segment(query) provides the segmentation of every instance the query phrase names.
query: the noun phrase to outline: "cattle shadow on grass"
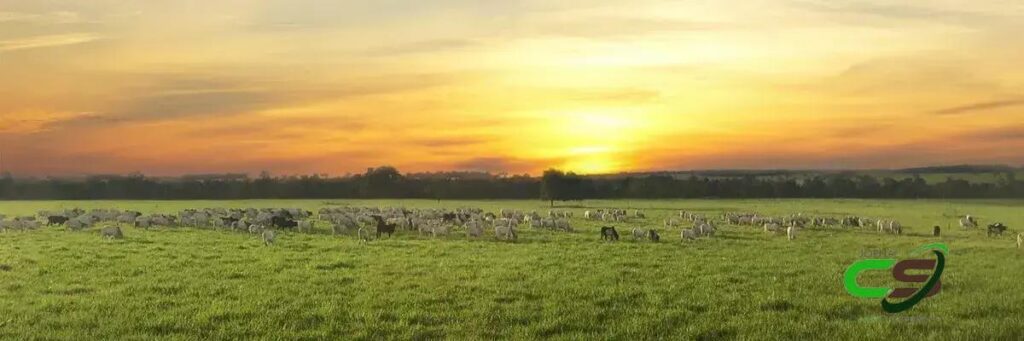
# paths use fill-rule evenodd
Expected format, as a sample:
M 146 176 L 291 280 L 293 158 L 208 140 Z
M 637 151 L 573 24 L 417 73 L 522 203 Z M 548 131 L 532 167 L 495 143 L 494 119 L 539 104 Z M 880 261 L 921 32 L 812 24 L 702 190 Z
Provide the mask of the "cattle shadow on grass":
M 355 265 L 350 262 L 342 261 L 337 261 L 330 263 L 326 264 L 322 264 L 314 266 L 315 269 L 325 271 L 339 270 L 346 269 L 350 269 L 355 268 Z
M 716 239 L 729 240 L 752 241 L 758 241 L 763 240 L 758 235 L 754 234 L 734 234 L 718 233 L 712 238 Z

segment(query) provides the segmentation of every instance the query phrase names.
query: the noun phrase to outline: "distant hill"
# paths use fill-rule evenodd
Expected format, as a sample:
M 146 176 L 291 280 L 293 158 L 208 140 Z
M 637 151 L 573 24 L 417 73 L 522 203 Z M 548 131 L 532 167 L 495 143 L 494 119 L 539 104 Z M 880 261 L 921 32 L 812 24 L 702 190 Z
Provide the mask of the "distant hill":
M 903 179 L 915 176 L 920 176 L 930 183 L 942 182 L 948 179 L 961 179 L 979 183 L 993 183 L 999 178 L 998 174 L 1010 172 L 1015 173 L 1017 177 L 1024 178 L 1024 168 L 1020 168 L 1006 165 L 948 165 L 919 167 L 900 169 L 855 169 L 841 170 L 789 169 L 716 169 L 694 170 L 638 172 L 628 172 L 612 174 L 592 175 L 588 177 L 603 179 L 617 179 L 631 177 L 668 176 L 678 179 L 684 179 L 693 176 L 700 178 L 730 178 L 751 177 L 761 179 L 774 179 L 783 178 L 806 179 L 818 176 L 841 175 L 853 176 L 866 175 L 881 178 Z
M 1007 172 L 1015 172 L 1023 169 L 1005 165 L 968 165 L 935 166 L 901 169 L 894 171 L 899 173 L 922 174 L 929 174 L 940 173 L 947 174 L 970 173 L 984 173 Z

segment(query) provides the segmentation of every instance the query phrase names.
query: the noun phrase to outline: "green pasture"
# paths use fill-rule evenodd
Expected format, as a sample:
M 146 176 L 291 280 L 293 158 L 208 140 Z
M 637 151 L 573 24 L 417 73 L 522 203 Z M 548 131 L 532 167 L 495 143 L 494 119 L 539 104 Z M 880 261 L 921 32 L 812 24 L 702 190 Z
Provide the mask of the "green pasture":
M 1024 250 L 1017 249 L 1014 236 L 1024 228 L 1024 201 L 772 200 L 596 200 L 558 205 L 557 209 L 574 211 L 573 233 L 520 228 L 517 242 L 495 241 L 492 230 L 480 239 L 467 239 L 459 228 L 448 237 L 434 238 L 403 230 L 392 238 L 361 242 L 351 235 L 333 236 L 324 222 L 313 233 L 281 232 L 275 245 L 267 247 L 255 236 L 238 232 L 184 228 L 124 229 L 124 240 L 103 240 L 97 228 L 73 233 L 58 227 L 0 233 L 0 340 L 60 339 L 83 340 L 112 339 L 282 339 L 409 340 L 432 339 L 482 340 L 503 339 L 642 340 L 732 339 L 765 340 L 897 339 L 1018 340 L 1024 335 Z M 941 241 L 950 247 L 941 293 L 903 314 L 884 314 L 878 300 L 854 298 L 845 292 L 842 279 L 846 266 L 862 258 L 891 254 L 901 259 L 919 245 Z M 317 210 L 324 206 L 478 207 L 491 212 L 504 208 L 547 213 L 547 201 L 315 200 L 256 200 L 252 201 L 46 201 L 0 202 L 0 214 L 14 216 L 61 208 L 112 208 L 171 213 L 188 207 L 278 207 Z M 720 225 L 716 237 L 680 242 L 679 228 L 664 228 L 661 221 L 681 210 L 697 212 L 719 220 L 724 212 L 757 212 L 768 215 L 859 216 L 900 220 L 906 230 L 903 236 L 884 235 L 870 229 L 802 229 L 794 241 L 747 226 Z M 615 224 L 585 221 L 582 212 L 600 208 L 643 209 L 648 219 Z M 982 223 L 1003 222 L 1014 232 L 1002 237 L 987 237 L 982 229 L 961 231 L 955 219 L 965 213 L 979 217 Z M 658 228 L 663 242 L 634 241 L 628 235 L 631 227 Z M 874 272 L 859 279 L 864 286 L 896 286 L 887 272 Z M 597 230 L 603 225 L 615 225 L 624 238 L 616 243 L 600 242 Z M 943 227 L 942 237 L 931 237 L 934 224 Z

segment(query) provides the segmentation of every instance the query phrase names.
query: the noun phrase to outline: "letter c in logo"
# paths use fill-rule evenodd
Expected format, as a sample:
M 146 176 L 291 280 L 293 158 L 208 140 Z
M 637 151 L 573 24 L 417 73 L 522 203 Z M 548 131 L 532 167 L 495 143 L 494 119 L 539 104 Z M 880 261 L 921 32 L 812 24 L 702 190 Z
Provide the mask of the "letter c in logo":
M 886 270 L 891 268 L 896 264 L 896 260 L 892 259 L 869 259 L 856 262 L 849 267 L 845 273 L 844 278 L 845 289 L 853 296 L 863 298 L 884 298 L 889 294 L 890 288 L 868 288 L 860 287 L 857 281 L 858 275 L 862 272 L 870 270 Z

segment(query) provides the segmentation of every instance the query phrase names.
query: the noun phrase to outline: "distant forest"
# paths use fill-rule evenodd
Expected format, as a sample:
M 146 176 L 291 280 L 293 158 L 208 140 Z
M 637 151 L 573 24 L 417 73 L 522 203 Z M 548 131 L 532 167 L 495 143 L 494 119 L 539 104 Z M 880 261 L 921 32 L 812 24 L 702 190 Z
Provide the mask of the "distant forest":
M 174 200 L 195 199 L 319 199 L 344 198 L 496 199 L 536 199 L 563 201 L 591 199 L 642 198 L 658 199 L 667 198 L 1024 198 L 1024 182 L 1016 179 L 1016 169 L 1002 169 L 994 172 L 994 181 L 971 181 L 950 177 L 940 181 L 927 181 L 917 173 L 902 177 L 880 176 L 872 173 L 838 172 L 794 175 L 777 171 L 768 176 L 761 173 L 737 171 L 707 175 L 676 173 L 659 173 L 586 176 L 554 170 L 546 171 L 542 177 L 497 175 L 474 172 L 453 172 L 402 174 L 394 167 L 369 168 L 365 173 L 340 177 L 313 176 L 291 176 L 273 177 L 265 172 L 255 178 L 240 174 L 186 176 L 174 178 L 148 177 L 140 174 L 124 175 L 102 175 L 73 178 L 16 178 L 8 174 L 0 175 L 0 200 L 65 200 L 132 199 Z

